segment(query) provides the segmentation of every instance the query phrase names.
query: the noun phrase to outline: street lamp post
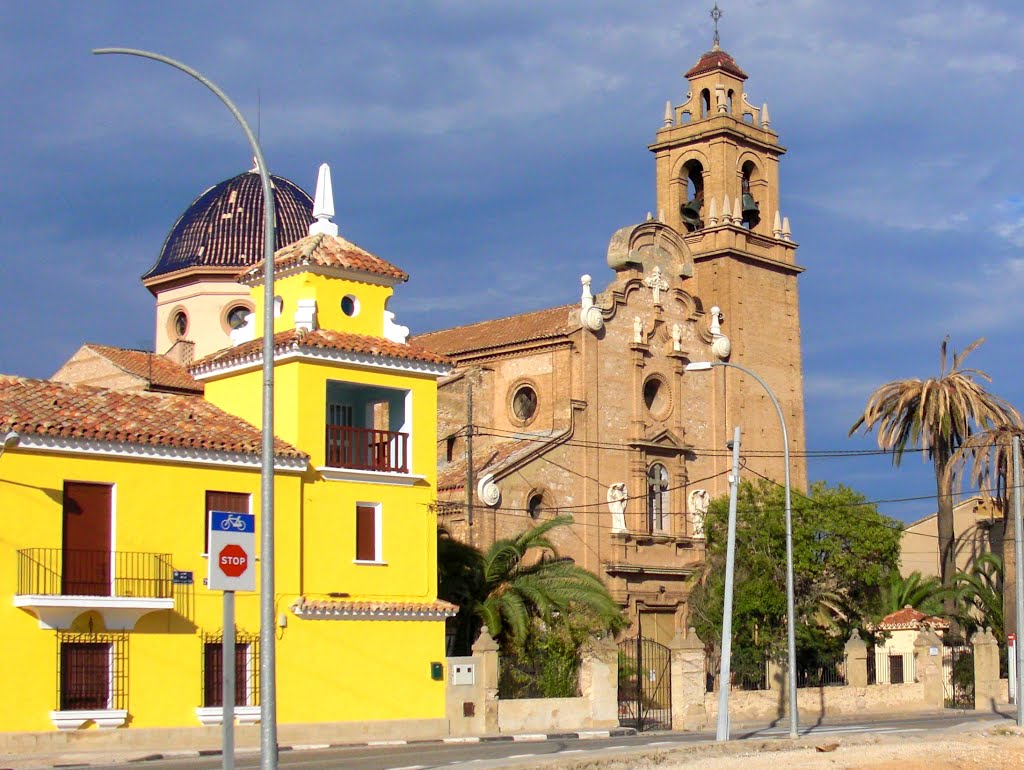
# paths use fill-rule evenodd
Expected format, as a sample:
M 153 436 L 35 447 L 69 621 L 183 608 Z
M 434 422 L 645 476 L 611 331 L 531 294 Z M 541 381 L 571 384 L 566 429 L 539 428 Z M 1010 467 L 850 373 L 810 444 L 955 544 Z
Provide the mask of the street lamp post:
M 772 390 L 762 378 L 749 369 L 736 363 L 721 361 L 707 361 L 705 362 L 691 362 L 685 367 L 685 371 L 706 371 L 716 367 L 730 367 L 740 370 L 755 379 L 765 389 L 777 412 L 781 427 L 784 453 L 785 523 L 787 564 L 786 571 L 788 658 L 789 664 L 788 676 L 790 713 L 790 738 L 798 737 L 798 721 L 796 675 L 795 616 L 791 499 L 790 460 L 788 434 L 781 406 Z
M 276 664 L 274 599 L 275 595 L 274 544 L 274 448 L 273 405 L 274 383 L 273 364 L 274 252 L 276 215 L 271 181 L 260 145 L 240 111 L 220 88 L 196 70 L 174 59 L 144 50 L 125 48 L 94 48 L 92 54 L 121 54 L 141 57 L 164 63 L 189 75 L 213 92 L 229 110 L 241 126 L 253 152 L 261 179 L 264 209 L 264 306 L 261 475 L 261 558 L 260 603 L 261 769 L 272 770 L 277 769 Z

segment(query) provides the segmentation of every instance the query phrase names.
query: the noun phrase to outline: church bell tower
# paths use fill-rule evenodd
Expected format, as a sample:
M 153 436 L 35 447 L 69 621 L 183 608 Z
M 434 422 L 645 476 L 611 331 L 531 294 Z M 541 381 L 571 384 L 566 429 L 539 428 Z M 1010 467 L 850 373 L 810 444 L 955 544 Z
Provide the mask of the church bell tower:
M 732 341 L 731 360 L 754 370 L 768 382 L 783 408 L 793 453 L 804 452 L 804 422 L 800 328 L 797 277 L 804 269 L 795 262 L 797 245 L 792 239 L 789 220 L 782 214 L 779 190 L 779 161 L 785 151 L 772 127 L 767 105 L 752 106 L 743 87 L 748 76 L 720 45 L 717 28 L 718 6 L 711 14 L 716 23 L 714 44 L 685 75 L 689 90 L 682 104 L 667 103 L 662 124 L 649 148 L 656 158 L 656 206 L 661 220 L 682 234 L 694 258 L 695 291 L 707 312 L 713 306 L 720 308 L 722 329 Z M 717 369 L 716 419 L 723 444 L 733 425 L 743 426 L 745 449 L 779 450 L 778 423 L 760 387 L 739 372 Z M 792 463 L 794 486 L 806 484 L 806 462 L 798 455 Z M 781 478 L 782 466 L 766 462 L 764 468 L 773 478 Z

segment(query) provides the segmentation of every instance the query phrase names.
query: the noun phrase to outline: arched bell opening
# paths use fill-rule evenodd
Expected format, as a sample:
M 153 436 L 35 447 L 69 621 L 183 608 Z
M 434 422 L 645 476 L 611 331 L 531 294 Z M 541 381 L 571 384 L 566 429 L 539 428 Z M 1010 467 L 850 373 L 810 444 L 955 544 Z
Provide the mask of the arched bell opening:
M 704 203 L 704 172 L 702 164 L 696 160 L 690 160 L 683 165 L 683 175 L 686 181 L 686 188 L 685 203 L 681 205 L 680 211 L 682 222 L 690 233 L 703 228 L 702 208 Z
M 742 224 L 749 229 L 753 230 L 760 222 L 760 209 L 758 201 L 754 198 L 755 188 L 759 179 L 759 173 L 756 164 L 749 160 L 742 164 L 741 173 L 741 202 Z
M 711 111 L 711 98 L 709 89 L 702 89 L 700 96 L 700 100 L 701 118 L 707 118 Z
M 734 91 L 730 88 L 727 93 L 727 101 L 726 99 L 728 114 L 734 115 L 733 107 L 734 101 Z

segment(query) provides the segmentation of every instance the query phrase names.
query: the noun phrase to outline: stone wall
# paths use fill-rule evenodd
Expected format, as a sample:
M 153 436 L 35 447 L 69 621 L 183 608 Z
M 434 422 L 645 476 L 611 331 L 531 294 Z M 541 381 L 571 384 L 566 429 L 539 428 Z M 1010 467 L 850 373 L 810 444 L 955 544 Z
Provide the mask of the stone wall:
M 898 713 L 935 710 L 935 706 L 925 702 L 923 685 L 918 682 L 898 685 L 872 685 L 864 687 L 836 686 L 799 689 L 797 695 L 798 711 L 801 722 L 829 717 L 865 714 Z M 766 721 L 788 717 L 788 698 L 783 690 L 744 691 L 733 689 L 729 699 L 729 712 L 733 722 Z M 705 695 L 704 705 L 709 723 L 717 719 L 719 693 L 712 692 Z

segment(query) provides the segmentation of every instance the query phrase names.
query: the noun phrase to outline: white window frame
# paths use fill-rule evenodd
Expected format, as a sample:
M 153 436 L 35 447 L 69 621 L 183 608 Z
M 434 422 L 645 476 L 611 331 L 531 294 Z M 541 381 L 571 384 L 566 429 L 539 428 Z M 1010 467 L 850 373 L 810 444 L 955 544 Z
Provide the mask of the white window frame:
M 353 505 L 357 512 L 359 507 L 366 507 L 373 508 L 374 512 L 374 560 L 367 560 L 353 559 L 353 564 L 366 565 L 387 565 L 383 559 L 382 524 L 382 504 L 378 502 L 358 501 Z

